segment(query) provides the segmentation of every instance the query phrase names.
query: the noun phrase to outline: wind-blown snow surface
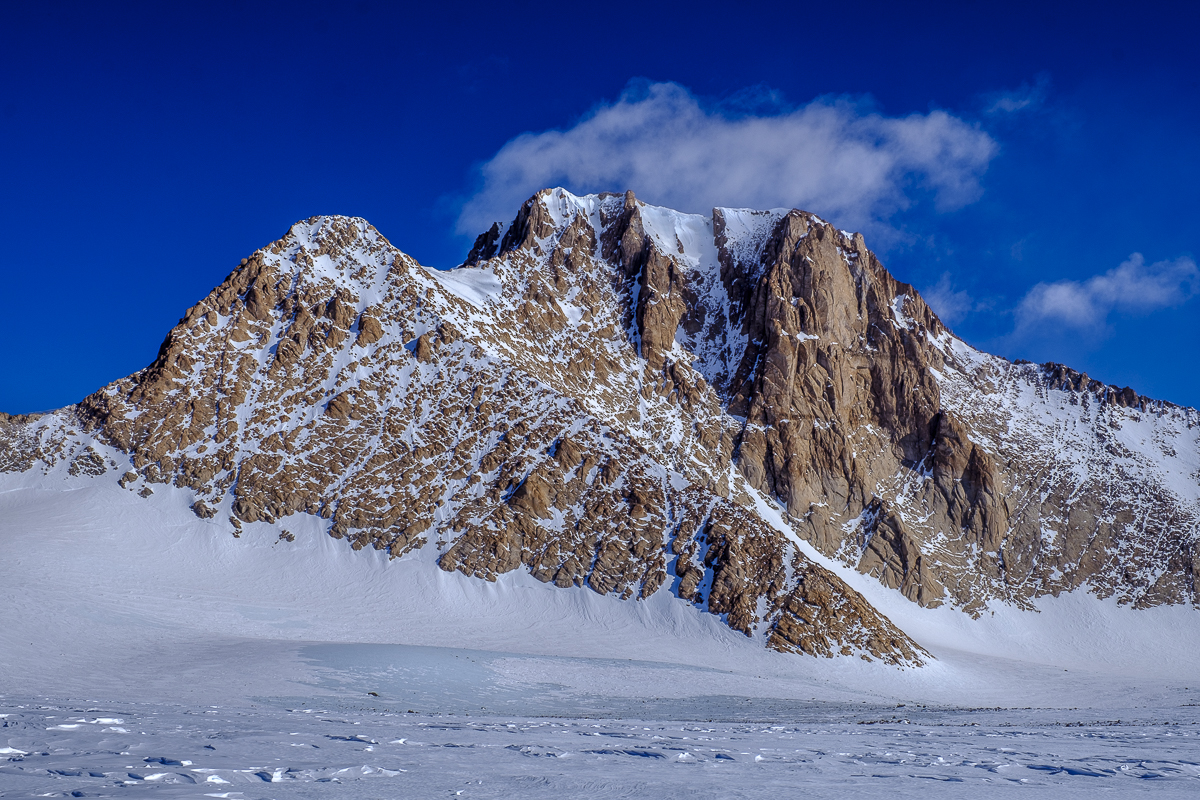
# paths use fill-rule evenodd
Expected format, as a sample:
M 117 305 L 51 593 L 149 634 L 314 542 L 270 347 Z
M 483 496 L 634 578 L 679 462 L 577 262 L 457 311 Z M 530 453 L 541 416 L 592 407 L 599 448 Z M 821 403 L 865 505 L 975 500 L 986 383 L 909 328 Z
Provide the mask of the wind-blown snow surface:
M 977 621 L 950 609 L 922 610 L 851 570 L 838 571 L 938 657 L 928 668 L 901 670 L 851 658 L 817 659 L 774 653 L 664 592 L 639 603 L 546 586 L 519 571 L 489 583 L 442 571 L 418 559 L 389 561 L 369 551 L 351 552 L 312 523 L 292 526 L 295 542 L 280 541 L 274 526 L 248 525 L 240 540 L 187 512 L 185 492 L 161 487 L 148 501 L 100 482 L 26 475 L 0 494 L 0 595 L 4 609 L 0 658 L 0 797 L 73 792 L 118 796 L 155 788 L 155 795 L 254 797 L 313 796 L 495 797 L 644 796 L 766 797 L 800 789 L 818 796 L 1007 793 L 1024 784 L 1052 787 L 1057 796 L 1148 788 L 1185 797 L 1200 791 L 1200 683 L 1194 670 L 1200 633 L 1189 609 L 1159 608 L 1134 611 L 1088 597 L 1045 600 L 1040 614 L 1003 609 Z M 341 784 L 322 793 L 320 781 Z

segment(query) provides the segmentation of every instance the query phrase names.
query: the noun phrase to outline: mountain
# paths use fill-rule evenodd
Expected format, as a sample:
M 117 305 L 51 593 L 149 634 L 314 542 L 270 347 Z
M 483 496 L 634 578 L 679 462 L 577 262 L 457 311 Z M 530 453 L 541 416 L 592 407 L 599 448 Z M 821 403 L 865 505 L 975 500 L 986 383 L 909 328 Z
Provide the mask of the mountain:
M 436 551 L 437 566 L 488 581 L 518 569 L 560 587 L 582 586 L 634 602 L 663 591 L 700 606 L 773 649 L 918 666 L 930 655 L 836 574 L 841 564 L 875 577 L 914 603 L 983 613 L 998 603 L 1032 609 L 1036 598 L 1079 589 L 1137 607 L 1200 602 L 1200 413 L 1106 386 L 1061 365 L 1016 363 L 982 353 L 953 336 L 912 287 L 894 280 L 857 234 L 841 231 L 806 211 L 714 209 L 711 218 L 645 205 L 630 193 L 578 197 L 558 189 L 539 191 L 512 220 L 481 234 L 464 265 L 445 272 L 419 266 L 362 219 L 314 216 L 247 258 L 168 334 L 153 365 L 46 416 L 0 416 L 0 483 L 56 474 L 113 482 L 148 497 L 163 483 L 191 491 L 193 513 L 237 537 L 249 523 L 278 526 L 281 544 L 290 540 L 289 517 L 308 514 L 354 550 L 372 547 L 398 559 Z

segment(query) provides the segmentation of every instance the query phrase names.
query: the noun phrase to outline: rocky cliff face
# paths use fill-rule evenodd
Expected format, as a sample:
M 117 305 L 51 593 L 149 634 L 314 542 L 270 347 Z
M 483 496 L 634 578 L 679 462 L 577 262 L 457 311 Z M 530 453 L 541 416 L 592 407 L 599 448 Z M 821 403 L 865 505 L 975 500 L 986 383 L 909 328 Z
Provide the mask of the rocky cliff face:
M 771 647 L 820 655 L 851 654 L 916 665 L 929 656 L 811 554 L 805 542 L 925 605 L 951 603 L 976 613 L 992 600 L 1023 604 L 1040 595 L 1081 587 L 1137 604 L 1200 602 L 1200 414 L 1099 385 L 1062 367 L 1010 363 L 975 351 L 949 333 L 912 288 L 893 280 L 862 240 L 805 212 L 717 210 L 708 218 L 643 205 L 630 194 L 580 197 L 547 189 L 479 238 L 464 266 L 444 273 L 417 265 L 361 219 L 318 217 L 296 224 L 284 238 L 249 257 L 169 334 L 154 364 L 71 407 L 39 418 L 0 417 L 0 471 L 65 468 L 147 493 L 163 482 L 192 490 L 195 513 L 238 534 L 247 522 L 284 526 L 290 514 L 317 515 L 354 550 L 373 546 L 398 558 L 417 548 L 435 548 L 440 567 L 489 580 L 518 568 L 556 586 L 583 586 L 633 601 L 661 591 L 699 605 Z M 104 444 L 128 455 L 127 467 L 99 452 Z

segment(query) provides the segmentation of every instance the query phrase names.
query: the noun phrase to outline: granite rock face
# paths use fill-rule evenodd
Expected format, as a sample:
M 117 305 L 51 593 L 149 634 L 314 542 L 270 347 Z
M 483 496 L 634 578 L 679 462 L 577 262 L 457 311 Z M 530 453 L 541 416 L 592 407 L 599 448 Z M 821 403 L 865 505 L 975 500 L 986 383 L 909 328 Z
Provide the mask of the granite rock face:
M 1015 364 L 974 351 L 946 329 L 910 286 L 895 282 L 861 240 L 796 211 L 782 217 L 760 253 L 758 284 L 742 294 L 742 326 L 750 340 L 727 394 L 729 413 L 747 418 L 734 454 L 740 470 L 757 489 L 783 503 L 801 535 L 823 552 L 874 576 L 922 606 L 949 602 L 977 613 L 992 599 L 1024 606 L 1040 595 L 1082 588 L 1140 606 L 1200 601 L 1197 540 L 1200 533 L 1200 414 L 1094 382 L 1060 365 Z M 746 275 L 750 265 L 742 264 L 732 272 Z
M 194 513 L 238 535 L 249 522 L 279 525 L 293 513 L 319 516 L 333 537 L 401 557 L 415 550 L 434 551 L 440 567 L 488 581 L 518 569 L 559 587 L 582 587 L 632 601 L 666 591 L 779 650 L 919 665 L 929 656 L 833 571 L 840 561 L 923 605 L 950 603 L 976 613 L 992 600 L 1025 605 L 1040 595 L 1079 588 L 1139 605 L 1200 602 L 1200 414 L 1095 383 L 1059 365 L 1015 364 L 974 351 L 950 333 L 911 288 L 890 276 L 861 239 L 804 212 L 715 209 L 711 218 L 643 205 L 631 193 L 582 197 L 545 189 L 479 238 L 462 268 L 429 270 L 402 253 L 362 219 L 313 217 L 245 260 L 169 333 L 154 364 L 66 409 L 36 418 L 0 416 L 0 471 L 18 472 L 64 464 L 93 480 L 120 480 L 132 489 L 168 483 L 192 492 Z M 129 465 L 105 464 L 95 443 L 127 454 Z

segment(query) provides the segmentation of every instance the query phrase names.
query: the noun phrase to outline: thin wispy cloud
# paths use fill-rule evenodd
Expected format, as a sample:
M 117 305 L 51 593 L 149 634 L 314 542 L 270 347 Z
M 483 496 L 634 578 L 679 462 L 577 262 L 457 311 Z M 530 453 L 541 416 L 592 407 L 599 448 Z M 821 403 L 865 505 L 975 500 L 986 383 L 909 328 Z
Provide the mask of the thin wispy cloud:
M 975 302 L 966 290 L 955 289 L 950 272 L 942 273 L 937 283 L 922 290 L 922 297 L 944 323 L 948 325 L 954 325 L 966 318 L 968 314 L 976 308 Z
M 1041 107 L 1045 103 L 1050 87 L 1050 81 L 1048 75 L 1041 73 L 1033 84 L 1024 83 L 1017 89 L 990 93 L 984 96 L 985 105 L 984 113 L 992 116 L 1014 114 L 1019 112 L 1028 111 Z
M 770 102 L 767 109 L 747 112 L 743 97 L 736 103 L 705 105 L 678 83 L 657 83 L 629 88 L 616 102 L 600 105 L 570 128 L 523 134 L 508 142 L 480 168 L 480 189 L 463 204 L 457 227 L 460 233 L 473 235 L 496 221 L 509 219 L 522 201 L 541 188 L 560 184 L 575 192 L 633 190 L 645 201 L 688 211 L 706 213 L 714 206 L 767 208 L 800 207 L 826 217 L 845 227 L 880 232 L 894 213 L 911 205 L 919 192 L 931 196 L 938 210 L 952 210 L 976 200 L 981 194 L 980 178 L 997 151 L 997 143 L 976 125 L 941 110 L 890 118 L 859 102 L 842 98 L 821 98 L 791 110 Z
M 1142 314 L 1179 306 L 1200 294 L 1200 273 L 1194 260 L 1187 257 L 1147 264 L 1142 254 L 1134 253 L 1118 267 L 1083 281 L 1061 281 L 1037 284 L 1027 293 L 1017 308 L 1014 335 L 1018 337 L 1028 336 L 1051 327 L 1071 329 L 1096 336 L 1105 334 L 1110 316 L 1115 313 Z

